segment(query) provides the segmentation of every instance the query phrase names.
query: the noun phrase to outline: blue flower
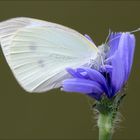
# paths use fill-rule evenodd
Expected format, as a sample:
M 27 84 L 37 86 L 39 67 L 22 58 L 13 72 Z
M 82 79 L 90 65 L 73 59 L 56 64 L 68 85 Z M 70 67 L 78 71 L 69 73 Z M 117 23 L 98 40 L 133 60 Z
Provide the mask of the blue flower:
M 64 80 L 62 84 L 62 89 L 67 92 L 76 92 L 88 95 L 98 100 L 103 96 L 101 95 L 105 95 L 109 98 L 111 98 L 117 94 L 123 87 L 126 83 L 129 77 L 133 61 L 134 52 L 135 48 L 135 39 L 134 35 L 128 32 L 124 33 L 111 33 L 108 43 L 101 46 L 104 50 L 100 53 L 102 54 L 103 64 L 101 64 L 99 69 L 95 69 L 86 67 L 75 68 L 77 69 L 68 68 L 66 69 L 71 76 L 72 74 L 72 78 Z M 92 41 L 89 37 L 88 35 L 88 38 Z M 108 48 L 107 50 L 104 48 Z

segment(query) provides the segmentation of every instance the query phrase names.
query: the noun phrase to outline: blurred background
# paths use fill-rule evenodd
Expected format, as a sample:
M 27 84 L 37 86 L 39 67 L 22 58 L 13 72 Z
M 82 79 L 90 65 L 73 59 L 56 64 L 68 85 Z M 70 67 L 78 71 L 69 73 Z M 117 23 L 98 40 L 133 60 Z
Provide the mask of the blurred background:
M 96 126 L 95 114 L 92 112 L 91 106 L 94 101 L 84 95 L 73 93 L 64 93 L 59 90 L 53 90 L 47 93 L 39 94 L 30 94 L 24 91 L 18 84 L 12 74 L 5 60 L 1 50 L 0 57 L 0 128 L 0 139 L 34 139 L 38 140 L 42 139 L 47 140 L 51 139 L 54 140 L 96 140 L 98 137 L 98 130 Z M 78 0 L 65 1 L 59 0 L 25 0 L 21 1 L 11 0 L 0 0 L 0 21 L 15 17 L 19 17 L 23 16 L 27 17 L 31 17 L 58 23 L 72 28 L 83 34 L 87 33 L 94 41 L 98 45 L 104 42 L 110 29 L 115 32 L 124 31 L 130 31 L 140 27 L 140 1 L 112 1 Z M 121 107 L 120 111 L 122 115 L 121 119 L 122 121 L 116 129 L 114 136 L 114 140 L 140 140 L 140 90 L 139 92 L 140 84 L 140 68 L 139 70 L 140 62 L 140 32 L 135 32 L 136 40 L 136 49 L 132 72 L 129 81 L 127 88 L 127 94 Z

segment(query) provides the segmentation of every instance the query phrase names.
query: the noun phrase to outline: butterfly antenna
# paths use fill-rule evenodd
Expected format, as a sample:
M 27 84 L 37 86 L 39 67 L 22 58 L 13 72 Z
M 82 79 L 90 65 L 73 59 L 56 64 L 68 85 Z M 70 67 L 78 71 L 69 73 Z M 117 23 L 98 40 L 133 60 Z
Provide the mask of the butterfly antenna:
M 137 29 L 132 31 L 130 31 L 130 33 L 134 33 L 140 31 L 140 28 Z
M 137 29 L 132 31 L 129 31 L 129 33 L 134 33 L 140 31 L 140 28 Z M 122 35 L 119 35 L 117 36 L 111 40 L 108 41 L 111 42 L 116 39 L 120 37 Z
M 108 41 L 111 34 L 111 29 L 109 29 L 109 32 L 107 37 L 105 41 L 105 44 L 107 44 L 107 40 Z

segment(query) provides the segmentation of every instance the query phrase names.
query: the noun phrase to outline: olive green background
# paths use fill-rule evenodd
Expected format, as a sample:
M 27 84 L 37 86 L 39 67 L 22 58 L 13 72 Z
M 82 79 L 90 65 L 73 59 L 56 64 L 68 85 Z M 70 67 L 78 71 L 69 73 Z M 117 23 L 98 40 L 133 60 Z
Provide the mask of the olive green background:
M 18 84 L 12 74 L 5 60 L 1 50 L 0 57 L 0 139 L 34 139 L 38 140 L 43 139 L 50 140 L 48 139 L 63 140 L 93 140 L 98 138 L 98 130 L 96 126 L 95 115 L 92 111 L 91 108 L 92 101 L 84 95 L 71 93 L 64 93 L 59 90 L 53 90 L 47 93 L 39 94 L 30 94 L 24 91 Z M 113 31 L 130 31 L 140 27 L 140 1 L 90 1 L 86 0 L 68 1 L 56 1 L 38 0 L 20 1 L 4 0 L 0 2 L 0 21 L 10 18 L 23 16 L 32 17 L 58 23 L 72 28 L 84 34 L 85 33 L 89 34 L 93 39 L 98 46 L 103 42 L 104 42 L 108 34 L 109 28 Z M 140 94 L 139 90 L 140 86 L 140 79 L 139 81 L 140 73 L 140 32 L 136 32 L 136 46 L 135 57 L 132 71 L 127 88 L 127 95 L 121 108 L 122 117 L 121 118 L 122 121 L 117 128 L 113 138 L 117 140 L 140 140 Z

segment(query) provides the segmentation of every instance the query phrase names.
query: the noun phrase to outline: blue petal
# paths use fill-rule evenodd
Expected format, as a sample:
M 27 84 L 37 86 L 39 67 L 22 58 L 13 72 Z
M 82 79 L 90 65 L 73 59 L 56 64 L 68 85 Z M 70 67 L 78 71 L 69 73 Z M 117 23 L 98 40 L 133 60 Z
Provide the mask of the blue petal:
M 112 72 L 113 67 L 110 65 L 104 65 L 100 67 L 100 71 L 103 72 L 107 72 L 108 73 Z
M 98 83 L 101 85 L 104 91 L 104 92 L 108 94 L 108 88 L 105 78 L 101 73 L 96 70 L 90 68 L 86 68 L 84 67 L 82 68 L 77 68 L 77 71 L 85 71 L 86 72 L 88 77 L 89 77 L 89 79 Z
M 111 86 L 112 90 L 112 95 L 110 96 L 114 96 L 116 92 L 118 92 L 122 87 L 124 83 L 125 75 L 124 67 L 121 56 L 120 56 L 119 52 L 115 54 L 116 58 L 117 59 L 113 59 L 112 62 L 112 67 L 113 67 L 111 75 L 110 73 L 111 77 L 111 85 L 112 87 Z
M 123 33 L 120 38 L 120 39 L 116 52 L 115 51 L 114 56 L 112 60 L 111 61 L 113 69 L 112 72 L 111 76 L 112 90 L 112 96 L 121 89 L 124 84 L 124 83 L 126 79 L 126 73 L 128 70 L 127 71 L 128 67 L 128 49 L 129 51 L 128 46 L 129 48 L 128 44 L 129 46 L 128 41 L 128 35 L 127 33 Z
M 84 75 L 80 74 L 79 75 L 79 71 L 78 73 L 76 69 L 68 68 L 66 68 L 67 72 L 71 75 L 76 78 L 85 78 Z
M 111 81 L 112 91 L 112 95 L 110 96 L 114 96 L 116 92 L 118 92 L 123 86 L 128 79 L 131 69 L 132 65 L 134 52 L 135 46 L 135 39 L 134 35 L 133 35 L 129 33 L 121 33 L 117 34 L 112 34 L 111 39 L 114 41 L 110 42 L 110 47 L 111 49 L 109 55 L 110 57 L 107 58 L 106 63 L 112 65 L 112 72 L 110 73 Z M 117 35 L 118 35 L 118 39 L 115 39 Z
M 129 64 L 128 69 L 128 73 L 126 79 L 127 80 L 128 80 L 129 74 L 130 74 L 133 61 L 134 54 L 135 48 L 135 36 L 131 34 L 130 36 L 129 34 L 128 43 L 129 47 L 127 48 L 129 49 L 128 60 Z
M 134 35 L 132 35 L 129 33 L 123 33 L 120 39 L 119 45 L 118 46 L 118 50 L 120 54 L 121 60 L 123 62 L 125 74 L 124 83 L 127 81 L 130 73 L 133 60 L 134 51 L 135 47 L 135 39 Z
M 109 56 L 112 56 L 118 48 L 118 43 L 119 45 L 120 38 L 122 34 L 123 33 L 111 33 L 108 44 L 109 44 L 110 48 Z
M 103 90 L 100 85 L 96 82 L 89 80 L 77 78 L 71 78 L 73 79 L 68 79 L 63 81 L 62 86 L 62 90 L 66 91 L 67 92 L 75 92 L 87 94 L 90 93 L 96 93 L 98 94 L 103 93 Z

